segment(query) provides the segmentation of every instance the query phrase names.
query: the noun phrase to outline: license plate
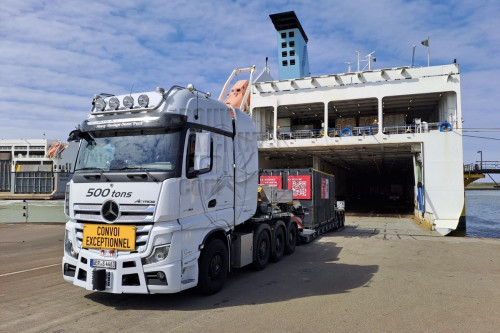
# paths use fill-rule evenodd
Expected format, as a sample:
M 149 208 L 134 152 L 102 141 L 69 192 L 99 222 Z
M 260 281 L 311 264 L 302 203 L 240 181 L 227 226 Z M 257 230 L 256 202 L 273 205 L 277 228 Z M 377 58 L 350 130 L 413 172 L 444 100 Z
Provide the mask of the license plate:
M 134 251 L 135 249 L 136 226 L 118 225 L 105 225 L 85 224 L 83 230 L 83 242 L 82 246 L 85 248 L 110 249 L 130 251 Z
M 116 261 L 108 260 L 95 259 L 91 259 L 90 262 L 90 266 L 92 267 L 105 268 L 112 269 L 116 269 Z

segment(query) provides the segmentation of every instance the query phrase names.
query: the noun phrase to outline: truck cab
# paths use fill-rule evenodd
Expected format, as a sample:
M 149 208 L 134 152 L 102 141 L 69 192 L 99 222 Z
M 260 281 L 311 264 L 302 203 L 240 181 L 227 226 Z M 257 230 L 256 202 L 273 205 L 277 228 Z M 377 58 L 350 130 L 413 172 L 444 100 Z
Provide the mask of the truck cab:
M 90 115 L 70 136 L 70 140 L 81 141 L 73 179 L 66 187 L 65 212 L 69 219 L 65 231 L 65 249 L 62 265 L 64 280 L 84 288 L 113 293 L 173 293 L 199 285 L 204 293 L 214 293 L 222 287 L 229 263 L 230 236 L 235 227 L 250 219 L 256 212 L 258 175 L 256 130 L 250 117 L 242 112 L 210 98 L 209 94 L 198 91 L 190 85 L 186 88 L 174 86 L 167 91 L 159 87 L 153 92 L 118 96 L 103 94 L 94 96 Z

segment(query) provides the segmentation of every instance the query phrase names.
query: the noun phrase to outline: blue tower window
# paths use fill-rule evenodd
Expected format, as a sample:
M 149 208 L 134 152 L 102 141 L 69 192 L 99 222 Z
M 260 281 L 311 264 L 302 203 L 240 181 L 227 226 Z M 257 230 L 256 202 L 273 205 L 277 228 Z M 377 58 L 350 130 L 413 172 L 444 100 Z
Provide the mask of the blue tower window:
M 295 50 L 290 50 L 289 56 L 290 55 L 291 56 L 295 56 Z
M 283 66 L 287 66 L 288 64 L 287 60 L 283 60 L 282 63 Z
M 295 65 L 295 59 L 291 59 L 290 61 L 290 65 L 292 66 Z
M 294 37 L 294 32 L 292 31 L 289 32 L 289 37 Z
M 282 53 L 282 57 L 287 57 L 287 51 L 283 51 Z
M 282 48 L 286 48 L 287 47 L 287 43 L 286 42 L 282 42 L 281 46 Z
M 295 42 L 294 41 L 290 41 L 289 43 L 289 47 L 294 47 L 295 46 Z

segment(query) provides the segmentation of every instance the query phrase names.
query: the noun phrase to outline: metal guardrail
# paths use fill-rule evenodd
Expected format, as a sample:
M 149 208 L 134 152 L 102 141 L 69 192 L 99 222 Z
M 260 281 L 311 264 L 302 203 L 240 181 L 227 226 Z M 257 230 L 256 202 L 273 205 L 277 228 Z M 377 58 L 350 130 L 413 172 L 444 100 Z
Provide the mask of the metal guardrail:
M 421 123 L 419 124 L 411 124 L 397 125 L 383 126 L 382 131 L 385 135 L 416 133 L 425 133 L 431 131 L 440 130 L 441 123 Z M 342 128 L 329 128 L 327 133 L 329 137 L 363 136 L 372 135 L 376 135 L 378 132 L 378 125 L 373 125 L 371 126 L 350 127 Z M 320 138 L 324 136 L 324 129 L 312 129 L 310 130 L 301 130 L 283 131 L 281 130 L 277 131 L 277 136 L 278 140 L 305 139 Z M 258 133 L 258 140 L 261 141 L 273 140 L 273 132 L 269 131 L 267 132 L 262 132 Z
M 476 161 L 475 163 L 465 164 L 464 167 L 464 172 L 472 172 L 493 171 L 498 170 L 500 174 L 500 161 Z

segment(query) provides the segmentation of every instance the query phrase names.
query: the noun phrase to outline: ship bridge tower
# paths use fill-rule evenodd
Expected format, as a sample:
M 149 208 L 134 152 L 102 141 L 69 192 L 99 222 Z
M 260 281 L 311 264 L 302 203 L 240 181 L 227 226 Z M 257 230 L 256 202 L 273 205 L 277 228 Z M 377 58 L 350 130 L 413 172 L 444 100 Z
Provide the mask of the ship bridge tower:
M 308 38 L 303 29 L 294 11 L 291 11 L 269 15 L 277 31 L 278 39 L 279 78 L 281 80 L 308 77 L 310 76 L 307 46 Z

